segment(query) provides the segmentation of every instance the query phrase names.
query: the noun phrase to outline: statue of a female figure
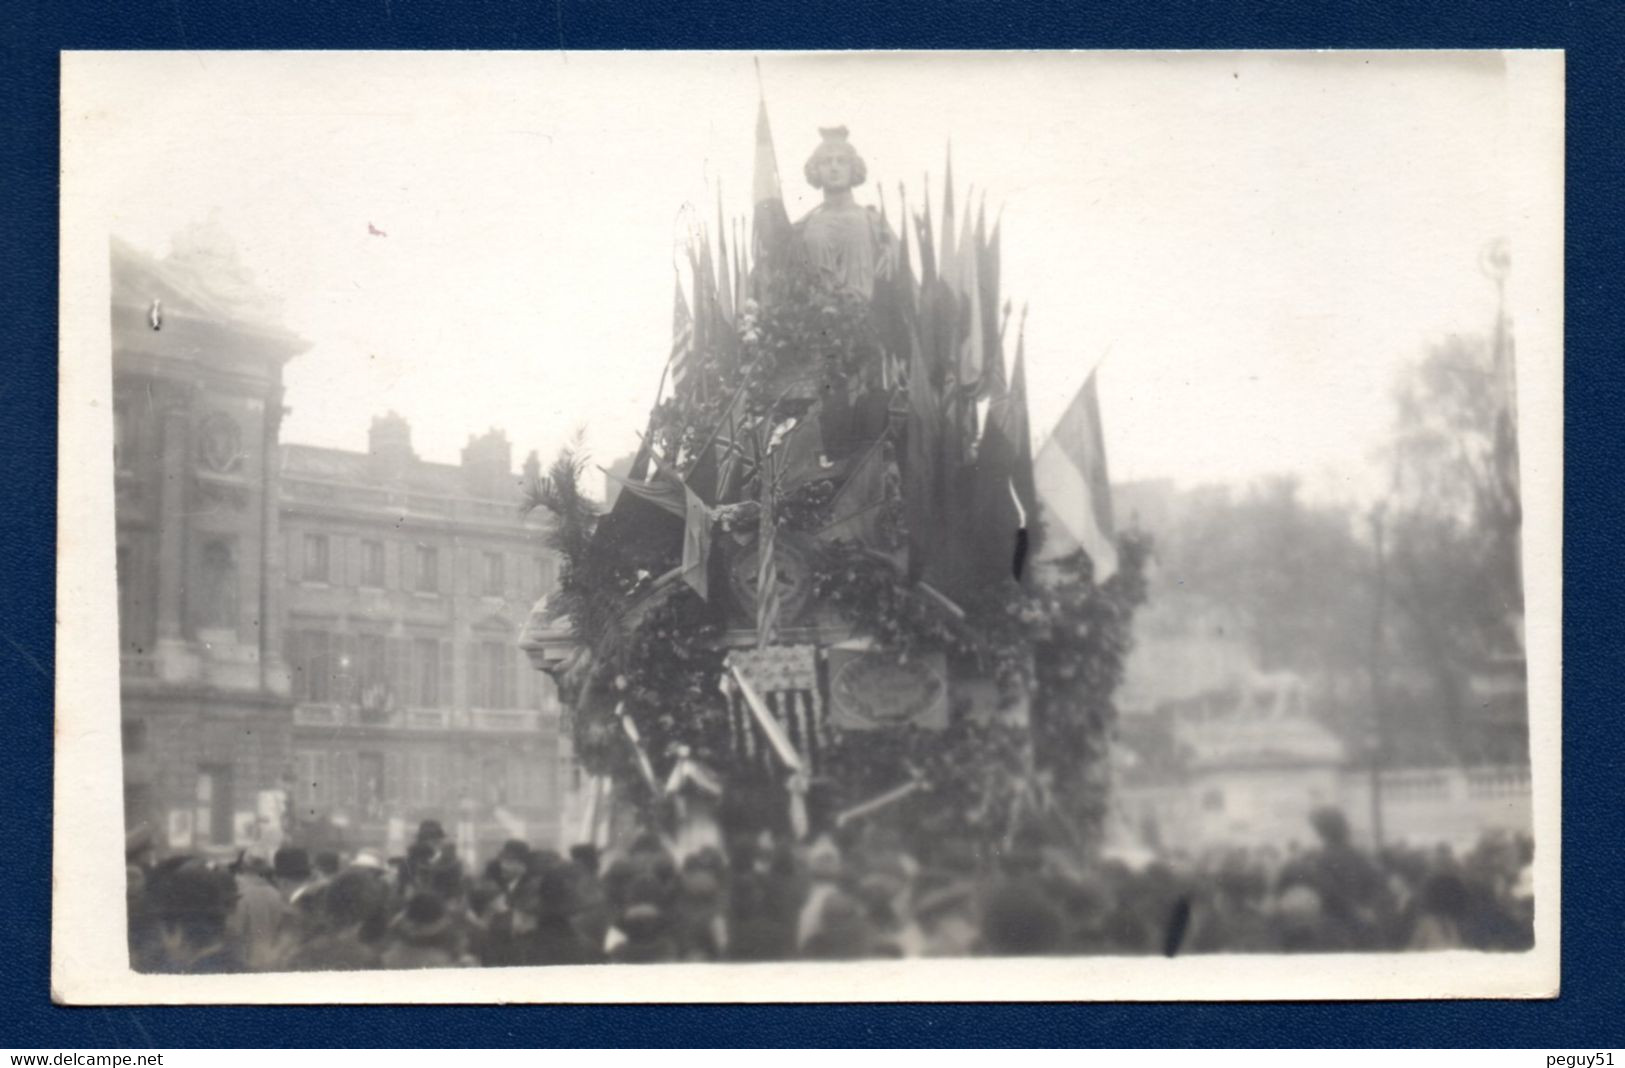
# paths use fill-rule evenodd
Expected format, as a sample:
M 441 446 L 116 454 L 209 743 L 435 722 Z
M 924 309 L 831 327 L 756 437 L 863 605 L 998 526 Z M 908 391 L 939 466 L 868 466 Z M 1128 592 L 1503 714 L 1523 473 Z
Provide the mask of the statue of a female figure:
M 888 277 L 897 258 L 897 240 L 876 210 L 857 204 L 851 191 L 866 180 L 866 164 L 849 142 L 846 126 L 820 129 L 822 140 L 805 164 L 804 173 L 809 184 L 823 192 L 823 202 L 796 224 L 812 265 L 833 279 L 839 286 L 870 298 L 877 278 Z

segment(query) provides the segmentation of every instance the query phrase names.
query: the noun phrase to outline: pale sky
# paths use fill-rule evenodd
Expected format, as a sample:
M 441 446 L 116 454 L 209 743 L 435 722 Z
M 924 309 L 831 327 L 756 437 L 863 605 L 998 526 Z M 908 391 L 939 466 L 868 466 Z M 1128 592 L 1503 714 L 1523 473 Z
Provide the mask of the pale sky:
M 928 170 L 936 209 L 949 139 L 960 203 L 973 184 L 1003 216 L 1004 294 L 1030 306 L 1027 345 L 1034 431 L 1045 431 L 1097 362 L 1112 478 L 1170 477 L 1187 484 L 1297 472 L 1322 494 L 1360 493 L 1370 482 L 1369 458 L 1388 425 L 1394 367 L 1445 334 L 1489 330 L 1496 296 L 1476 265 L 1483 245 L 1506 232 L 1506 82 L 1496 54 L 1126 54 L 761 56 L 761 71 L 791 218 L 817 203 L 800 170 L 823 125 L 845 124 L 869 168 L 859 200 L 874 204 L 879 179 L 895 222 L 900 179 L 917 210 Z M 757 88 L 751 57 L 740 54 L 202 54 L 105 55 L 83 115 L 116 178 L 113 232 L 161 256 L 174 232 L 216 210 L 258 282 L 284 300 L 286 323 L 314 344 L 288 366 L 285 441 L 364 449 L 370 416 L 392 408 L 410 419 L 419 455 L 453 463 L 469 435 L 496 425 L 547 460 L 578 426 L 603 463 L 634 447 L 669 349 L 674 249 L 687 203 L 714 227 L 719 181 L 731 216 L 748 214 Z

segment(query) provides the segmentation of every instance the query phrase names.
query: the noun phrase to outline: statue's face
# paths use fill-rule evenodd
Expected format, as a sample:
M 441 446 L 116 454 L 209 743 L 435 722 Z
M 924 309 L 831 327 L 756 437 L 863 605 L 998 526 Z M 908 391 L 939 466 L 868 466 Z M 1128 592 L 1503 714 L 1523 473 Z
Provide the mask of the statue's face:
M 838 191 L 850 189 L 853 183 L 851 156 L 844 152 L 827 152 L 821 156 L 816 167 L 821 189 Z

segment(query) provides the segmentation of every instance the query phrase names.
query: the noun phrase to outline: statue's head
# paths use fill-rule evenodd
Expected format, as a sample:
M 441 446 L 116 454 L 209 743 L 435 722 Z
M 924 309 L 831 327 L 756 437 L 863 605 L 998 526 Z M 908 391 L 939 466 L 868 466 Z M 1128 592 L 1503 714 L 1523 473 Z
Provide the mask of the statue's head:
M 821 142 L 808 159 L 804 167 L 804 174 L 809 184 L 820 190 L 842 190 L 854 188 L 864 183 L 867 175 L 866 166 L 862 158 L 848 141 L 847 127 L 820 128 Z

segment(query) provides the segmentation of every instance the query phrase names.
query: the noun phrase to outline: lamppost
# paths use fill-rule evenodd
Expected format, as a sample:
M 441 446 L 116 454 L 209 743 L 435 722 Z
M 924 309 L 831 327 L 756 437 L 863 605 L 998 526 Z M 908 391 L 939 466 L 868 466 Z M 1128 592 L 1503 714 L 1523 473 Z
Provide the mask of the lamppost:
M 1373 845 L 1375 850 L 1381 850 L 1384 840 L 1382 789 L 1382 774 L 1385 751 L 1384 717 L 1386 696 L 1383 677 L 1386 594 L 1385 524 L 1387 503 L 1380 500 L 1372 509 L 1370 519 L 1373 537 L 1375 570 L 1372 633 L 1369 662 L 1371 713 L 1368 738 L 1370 783 L 1369 788 Z

